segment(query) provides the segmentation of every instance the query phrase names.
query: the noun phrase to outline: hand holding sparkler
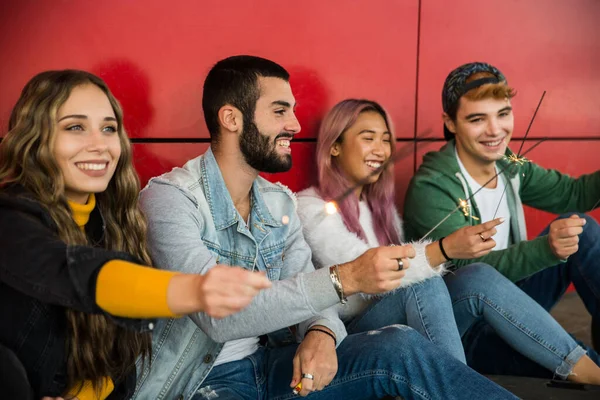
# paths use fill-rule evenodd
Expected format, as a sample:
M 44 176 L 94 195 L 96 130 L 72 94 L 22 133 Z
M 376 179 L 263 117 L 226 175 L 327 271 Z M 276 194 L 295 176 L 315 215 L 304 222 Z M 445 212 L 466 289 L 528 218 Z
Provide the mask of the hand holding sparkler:
M 339 266 L 340 279 L 343 286 L 344 295 L 349 295 L 361 292 L 369 294 L 375 294 L 384 293 L 397 288 L 405 274 L 405 270 L 410 266 L 409 259 L 414 258 L 416 254 L 414 248 L 410 245 L 401 246 L 381 247 L 369 249 L 359 257 L 353 261 Z
M 578 250 L 579 239 L 578 235 L 582 233 L 586 220 L 575 214 L 570 217 L 553 221 L 550 225 L 549 230 L 548 239 L 551 249 L 555 256 L 563 260 L 567 258 Z
M 445 261 L 456 259 L 469 259 L 478 258 L 486 255 L 495 247 L 496 243 L 492 238 L 496 233 L 496 226 L 504 222 L 505 218 L 498 218 L 478 225 L 463 227 L 454 232 L 443 239 L 443 246 L 439 246 L 439 241 L 429 244 L 426 250 L 429 261 L 432 266 L 436 266 Z M 446 255 L 442 255 L 442 247 L 445 251 Z
M 333 332 L 324 326 L 317 325 L 310 328 L 305 334 L 304 338 L 299 346 L 293 359 L 293 375 L 290 385 L 293 389 L 293 393 L 304 397 L 314 391 L 319 391 L 324 389 L 333 379 L 337 372 L 338 366 L 336 348 L 336 340 Z

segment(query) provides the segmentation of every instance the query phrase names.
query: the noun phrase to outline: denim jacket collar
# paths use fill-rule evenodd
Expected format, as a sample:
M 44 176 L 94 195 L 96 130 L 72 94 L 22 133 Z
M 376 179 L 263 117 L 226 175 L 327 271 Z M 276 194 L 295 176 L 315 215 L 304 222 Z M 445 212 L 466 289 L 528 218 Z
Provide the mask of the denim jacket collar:
M 209 148 L 201 159 L 200 169 L 204 191 L 217 230 L 222 230 L 238 222 L 239 218 L 239 214 L 233 203 L 211 148 Z M 262 196 L 257 178 L 252 185 L 252 212 L 257 214 L 262 224 L 274 227 L 281 227 L 282 223 L 275 220 L 269 210 Z

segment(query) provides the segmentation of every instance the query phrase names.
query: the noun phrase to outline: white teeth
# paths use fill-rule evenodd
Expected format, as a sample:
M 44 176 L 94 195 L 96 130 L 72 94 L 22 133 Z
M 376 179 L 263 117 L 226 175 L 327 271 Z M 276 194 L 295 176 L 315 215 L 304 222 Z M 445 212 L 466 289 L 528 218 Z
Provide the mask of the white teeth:
M 501 144 L 503 140 L 502 139 L 495 142 L 486 142 L 481 144 L 485 144 L 483 145 L 490 147 L 494 147 L 500 145 L 500 142 Z
M 277 144 L 280 146 L 285 147 L 290 147 L 290 140 L 278 140 Z
M 373 168 L 377 168 L 381 167 L 382 163 L 378 162 L 374 162 L 368 161 L 366 163 L 369 167 Z
M 108 164 L 106 163 L 97 164 L 95 163 L 77 163 L 76 165 L 79 169 L 86 170 L 102 170 L 106 168 Z

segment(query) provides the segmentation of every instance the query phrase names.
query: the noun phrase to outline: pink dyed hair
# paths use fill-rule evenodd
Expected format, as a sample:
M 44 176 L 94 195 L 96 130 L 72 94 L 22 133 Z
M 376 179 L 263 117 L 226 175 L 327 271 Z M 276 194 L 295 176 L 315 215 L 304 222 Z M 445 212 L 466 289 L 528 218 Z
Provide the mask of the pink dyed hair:
M 359 99 L 347 99 L 334 106 L 323 119 L 318 133 L 316 157 L 318 176 L 317 190 L 320 196 L 328 202 L 342 194 L 352 185 L 330 152 L 334 143 L 342 141 L 344 133 L 355 123 L 361 113 L 366 112 L 376 112 L 382 116 L 392 137 L 391 146 L 391 158 L 394 154 L 396 149 L 395 137 L 389 116 L 383 107 L 374 101 Z M 395 219 L 394 186 L 393 166 L 391 165 L 382 172 L 377 182 L 363 186 L 362 198 L 366 201 L 372 213 L 374 229 L 377 238 L 380 245 L 398 244 L 400 239 L 394 223 Z M 359 205 L 357 196 L 350 195 L 336 205 L 348 230 L 354 233 L 366 242 L 366 237 L 359 223 Z

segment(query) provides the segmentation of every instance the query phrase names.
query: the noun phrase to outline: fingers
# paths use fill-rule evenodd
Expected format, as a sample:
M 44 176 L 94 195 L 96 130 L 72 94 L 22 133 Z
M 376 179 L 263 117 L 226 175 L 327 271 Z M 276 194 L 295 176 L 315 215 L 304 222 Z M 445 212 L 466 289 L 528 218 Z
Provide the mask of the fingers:
M 573 254 L 577 252 L 579 248 L 578 245 L 572 245 L 574 246 L 562 247 L 553 250 L 555 255 L 559 258 L 562 259 L 566 259 Z
M 475 231 L 478 233 L 482 233 L 482 232 L 491 230 L 505 221 L 505 217 L 501 217 L 475 226 L 479 229 Z
M 564 258 L 566 258 L 571 255 L 577 252 L 579 247 L 577 246 L 579 245 L 572 245 L 574 246 L 570 246 L 563 248 Z
M 324 380 L 322 375 L 318 376 L 315 376 L 313 382 L 313 390 L 316 391 L 322 390 L 325 385 L 323 384 Z
M 472 246 L 474 253 L 480 253 L 482 252 L 486 253 L 490 251 L 496 246 L 496 242 L 492 237 L 488 238 L 484 241 L 480 238 L 478 236 L 475 240 L 475 242 Z
M 560 239 L 563 238 L 567 238 L 579 235 L 583 232 L 583 230 L 582 226 L 567 226 L 562 228 L 555 231 L 555 237 Z
M 480 233 L 479 234 L 483 236 L 486 240 L 494 236 L 497 232 L 496 228 L 491 228 L 493 229 L 483 231 Z
M 264 289 L 271 287 L 271 281 L 269 280 L 264 272 L 252 272 L 239 267 L 235 267 L 236 272 L 238 276 L 240 282 L 248 286 L 257 290 Z
M 300 392 L 300 396 L 304 397 L 311 393 L 311 392 L 315 390 L 314 387 L 314 380 L 312 379 L 306 378 L 302 378 L 301 381 L 302 385 L 302 389 Z
M 562 238 L 558 238 L 555 240 L 555 244 L 560 247 L 567 247 L 571 246 L 576 245 L 579 243 L 579 236 L 575 235 L 576 236 L 570 236 Z
M 293 359 L 293 373 L 292 380 L 290 384 L 290 387 L 295 387 L 301 380 L 301 365 L 300 360 L 298 355 L 296 353 L 296 355 Z
M 564 228 L 571 227 L 582 227 L 586 224 L 586 220 L 576 215 L 572 215 L 571 217 L 567 218 L 560 219 L 553 221 L 550 225 L 550 231 L 556 230 L 560 230 Z
M 478 246 L 476 252 L 474 253 L 472 258 L 478 258 L 487 255 L 496 245 L 496 243 L 494 239 L 490 238 L 485 241 L 486 242 L 481 242 Z
M 402 258 L 403 269 L 401 270 L 405 270 L 409 268 L 410 268 L 411 262 L 410 260 L 406 258 Z
M 380 247 L 383 256 L 391 259 L 406 258 L 413 258 L 416 256 L 416 252 L 413 246 L 409 244 L 409 245 L 396 246 Z
M 242 268 L 219 265 L 209 270 L 203 277 L 199 295 L 203 304 L 202 311 L 215 318 L 223 318 L 241 310 L 250 304 L 254 297 L 263 289 L 270 288 L 271 284 L 268 279 L 264 274 L 249 271 Z
M 365 292 L 366 293 L 376 294 L 377 293 L 383 293 L 388 292 L 395 289 L 399 287 L 401 282 L 405 275 L 405 271 L 397 271 L 399 272 L 390 271 L 386 275 L 382 275 L 375 277 L 375 281 L 371 285 Z
M 554 254 L 561 259 L 565 259 L 571 255 L 578 251 L 579 236 L 583 231 L 586 220 L 575 214 L 568 217 L 551 222 L 548 238 L 551 247 Z
M 357 291 L 371 294 L 382 293 L 398 288 L 397 282 L 405 276 L 405 270 L 410 267 L 410 261 L 408 256 L 413 257 L 416 255 L 413 247 L 409 245 L 408 246 L 380 247 L 370 249 L 354 261 L 353 269 L 350 275 L 346 278 L 346 282 L 354 280 Z

